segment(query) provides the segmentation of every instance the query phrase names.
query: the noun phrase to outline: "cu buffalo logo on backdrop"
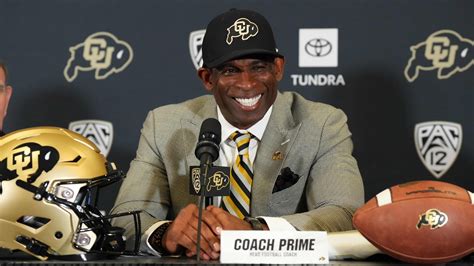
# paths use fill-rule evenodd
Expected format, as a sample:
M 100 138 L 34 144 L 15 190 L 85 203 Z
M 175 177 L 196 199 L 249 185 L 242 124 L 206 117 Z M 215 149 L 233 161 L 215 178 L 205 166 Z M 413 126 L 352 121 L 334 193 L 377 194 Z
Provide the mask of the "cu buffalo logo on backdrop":
M 421 70 L 428 71 L 437 70 L 437 75 L 438 79 L 445 79 L 449 78 L 456 73 L 465 71 L 474 64 L 474 55 L 473 51 L 474 47 L 474 43 L 471 39 L 464 38 L 458 33 L 454 31 L 445 29 L 433 33 L 424 41 L 410 47 L 411 53 L 412 53 L 404 72 L 406 79 L 411 82 L 418 78 Z
M 414 135 L 417 152 L 421 160 L 425 166 L 436 178 L 440 178 L 443 174 L 447 172 L 456 159 L 461 147 L 462 141 L 462 128 L 460 124 L 450 122 L 438 121 L 432 121 L 416 124 Z
M 12 150 L 4 160 L 0 161 L 0 185 L 2 181 L 12 180 L 20 176 L 28 176 L 27 181 L 30 183 L 34 183 L 39 176 L 44 172 L 50 171 L 57 163 L 59 159 L 59 153 L 55 148 L 48 146 L 42 146 L 33 142 L 19 145 Z
M 69 48 L 70 53 L 70 57 L 64 70 L 64 76 L 68 82 L 74 81 L 77 77 L 80 71 L 95 71 L 95 79 L 99 80 L 108 78 L 112 74 L 122 72 L 131 62 L 133 58 L 133 51 L 131 47 L 127 42 L 120 40 L 112 34 L 107 32 L 97 32 L 87 37 L 83 42 Z
M 75 121 L 70 123 L 68 128 L 73 131 L 77 133 L 82 135 L 92 141 L 99 149 L 104 156 L 107 157 L 111 149 L 113 141 L 113 127 L 112 123 L 106 121 L 96 120 L 81 120 L 79 121 Z
M 190 33 L 189 38 L 189 49 L 191 58 L 194 65 L 196 69 L 198 69 L 202 66 L 203 62 L 202 55 L 202 44 L 205 33 L 205 30 L 198 30 Z

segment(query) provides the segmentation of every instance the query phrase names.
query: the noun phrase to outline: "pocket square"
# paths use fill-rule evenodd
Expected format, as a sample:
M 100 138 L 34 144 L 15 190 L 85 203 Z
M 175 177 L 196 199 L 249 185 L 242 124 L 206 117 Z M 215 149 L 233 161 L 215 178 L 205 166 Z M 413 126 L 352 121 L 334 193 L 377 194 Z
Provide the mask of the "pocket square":
M 275 192 L 281 191 L 293 185 L 299 180 L 300 176 L 294 173 L 289 167 L 284 167 L 281 171 L 276 180 L 275 184 L 273 188 L 272 193 L 277 193 Z

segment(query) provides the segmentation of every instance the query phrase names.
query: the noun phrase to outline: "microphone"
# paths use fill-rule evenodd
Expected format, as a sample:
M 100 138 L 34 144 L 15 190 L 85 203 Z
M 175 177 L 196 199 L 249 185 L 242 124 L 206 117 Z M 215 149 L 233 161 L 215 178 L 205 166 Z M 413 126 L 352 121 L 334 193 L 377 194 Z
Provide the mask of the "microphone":
M 207 118 L 202 124 L 198 138 L 198 142 L 195 149 L 195 155 L 200 161 L 200 166 L 190 166 L 189 193 L 192 195 L 196 195 L 204 197 L 206 202 L 205 207 L 212 205 L 213 197 L 216 196 L 228 196 L 230 193 L 230 167 L 219 166 L 215 166 L 212 164 L 219 156 L 219 146 L 221 139 L 221 126 L 218 120 L 211 118 Z
M 199 139 L 195 151 L 196 156 L 200 161 L 201 168 L 204 165 L 209 165 L 217 159 L 219 155 L 219 147 L 221 140 L 221 126 L 218 120 L 213 118 L 208 118 L 202 123 L 199 135 Z
M 218 120 L 213 118 L 207 118 L 202 124 L 200 130 L 198 142 L 196 146 L 195 153 L 196 157 L 200 160 L 200 172 L 203 177 L 200 183 L 203 187 L 206 183 L 206 179 L 209 175 L 209 171 L 212 166 L 212 162 L 214 162 L 219 156 L 219 145 L 221 141 L 221 126 Z M 206 197 L 205 200 L 206 201 L 205 206 L 212 205 L 212 198 Z
M 209 170 L 211 168 L 212 164 L 219 157 L 219 146 L 221 139 L 221 126 L 218 120 L 213 118 L 208 118 L 202 123 L 199 135 L 198 142 L 196 146 L 195 153 L 196 157 L 200 160 L 199 191 L 199 204 L 197 236 L 197 243 L 196 250 L 198 263 L 200 260 L 200 244 L 201 234 L 202 212 L 205 196 L 205 189 L 204 189 Z

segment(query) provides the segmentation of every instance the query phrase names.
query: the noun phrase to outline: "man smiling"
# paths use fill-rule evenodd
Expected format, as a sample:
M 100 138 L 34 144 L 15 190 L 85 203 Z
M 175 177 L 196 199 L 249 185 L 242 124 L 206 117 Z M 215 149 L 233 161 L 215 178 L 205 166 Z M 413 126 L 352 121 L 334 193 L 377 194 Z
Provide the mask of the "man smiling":
M 203 211 L 203 223 L 201 237 L 202 259 L 219 259 L 220 245 L 219 239 L 221 230 L 311 230 L 340 231 L 352 229 L 352 214 L 364 201 L 363 185 L 356 161 L 351 154 L 353 148 L 345 114 L 340 110 L 325 104 L 312 102 L 293 92 L 279 92 L 278 83 L 283 77 L 285 59 L 277 50 L 271 27 L 263 16 L 253 11 L 232 9 L 213 19 L 208 25 L 203 42 L 203 67 L 198 70 L 198 75 L 207 91 L 211 93 L 179 104 L 163 106 L 151 111 L 144 123 L 136 157 L 132 162 L 126 179 L 121 187 L 113 212 L 142 210 L 142 250 L 157 255 L 182 253 L 192 257 L 196 253 L 198 210 L 196 197 L 188 194 L 189 166 L 200 165 L 194 154 L 200 126 L 206 118 L 217 118 L 222 126 L 218 165 L 231 167 L 231 196 L 213 198 L 213 204 Z M 133 239 L 132 220 L 118 219 L 114 223 L 128 230 L 129 239 Z
M 197 73 L 203 82 L 206 89 L 213 94 L 219 108 L 227 122 L 240 129 L 247 129 L 263 118 L 269 109 L 274 103 L 277 96 L 277 83 L 282 79 L 284 62 L 283 58 L 278 57 L 251 55 L 243 55 L 242 58 L 238 58 L 225 63 L 219 66 L 200 68 Z

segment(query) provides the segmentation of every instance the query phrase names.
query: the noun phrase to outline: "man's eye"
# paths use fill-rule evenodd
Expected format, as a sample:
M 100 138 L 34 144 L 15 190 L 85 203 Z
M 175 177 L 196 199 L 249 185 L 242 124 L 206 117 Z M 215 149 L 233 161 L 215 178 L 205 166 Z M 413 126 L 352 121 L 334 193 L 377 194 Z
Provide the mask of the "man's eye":
M 260 65 L 255 65 L 253 68 L 254 71 L 260 72 L 269 70 L 269 66 L 265 64 L 258 64 Z
M 224 69 L 220 72 L 224 75 L 229 75 L 233 74 L 237 72 L 236 69 L 230 68 L 226 68 Z

